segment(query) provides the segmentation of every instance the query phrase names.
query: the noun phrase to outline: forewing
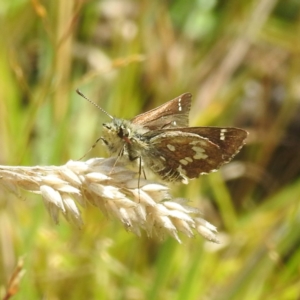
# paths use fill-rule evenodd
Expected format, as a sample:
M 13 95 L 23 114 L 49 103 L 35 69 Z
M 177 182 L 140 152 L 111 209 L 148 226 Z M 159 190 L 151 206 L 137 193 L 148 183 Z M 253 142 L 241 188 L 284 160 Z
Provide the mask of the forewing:
M 223 162 L 222 151 L 218 146 L 207 139 L 196 134 L 172 130 L 168 130 L 155 135 L 149 140 L 153 154 L 151 159 L 145 160 L 146 165 L 165 180 L 170 181 L 186 181 L 187 178 L 197 178 L 202 174 L 217 170 Z
M 204 138 L 206 138 L 213 143 L 219 146 L 222 152 L 223 163 L 229 162 L 240 150 L 245 143 L 245 141 L 248 135 L 248 132 L 244 130 L 239 128 L 229 127 L 219 128 L 221 127 L 191 127 L 187 128 L 180 128 L 181 132 L 190 133 L 196 134 Z
M 137 116 L 131 120 L 132 123 L 142 125 L 147 128 L 151 130 L 156 130 L 169 128 L 184 127 L 189 127 L 189 110 L 190 112 L 192 93 L 185 93 L 170 101 L 158 107 Z

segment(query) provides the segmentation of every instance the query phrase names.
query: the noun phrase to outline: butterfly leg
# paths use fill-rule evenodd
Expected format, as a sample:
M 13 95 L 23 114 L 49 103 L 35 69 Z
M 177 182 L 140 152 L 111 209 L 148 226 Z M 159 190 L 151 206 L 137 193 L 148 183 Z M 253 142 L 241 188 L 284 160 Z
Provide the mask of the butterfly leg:
M 97 143 L 101 140 L 106 144 L 107 144 L 106 140 L 105 140 L 101 137 L 99 138 L 98 138 L 88 151 L 81 157 L 78 159 L 79 161 L 83 159 L 90 151 L 96 147 Z
M 143 172 L 144 177 L 146 180 L 146 176 L 144 168 L 142 168 L 142 158 L 141 156 L 137 156 L 133 157 L 129 155 L 130 162 L 131 161 L 133 161 L 138 159 L 139 160 L 138 165 L 139 163 L 138 178 L 138 187 L 139 201 L 140 203 L 140 180 L 142 172 Z
M 117 157 L 109 173 L 110 176 L 112 172 L 117 163 L 121 156 L 122 157 L 124 153 L 124 151 L 125 145 L 124 145 L 117 156 Z

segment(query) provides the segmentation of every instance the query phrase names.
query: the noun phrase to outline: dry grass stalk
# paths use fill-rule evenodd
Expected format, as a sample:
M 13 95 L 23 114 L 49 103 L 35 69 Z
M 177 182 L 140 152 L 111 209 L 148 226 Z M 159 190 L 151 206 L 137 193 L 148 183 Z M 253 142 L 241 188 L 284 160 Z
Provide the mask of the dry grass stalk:
M 202 218 L 199 210 L 188 205 L 186 199 L 172 199 L 168 187 L 140 178 L 140 189 L 138 189 L 138 180 L 136 172 L 126 169 L 120 161 L 114 166 L 116 158 L 103 159 L 99 158 L 94 158 L 85 162 L 79 161 L 69 161 L 64 166 L 28 167 L 20 167 L 0 166 L 0 184 L 17 193 L 19 188 L 36 193 L 41 194 L 47 209 L 54 221 L 58 223 L 60 211 L 67 220 L 81 227 L 82 223 L 81 215 L 77 203 L 84 207 L 88 203 L 100 208 L 105 215 L 114 217 L 121 221 L 126 230 L 130 231 L 139 236 L 144 229 L 148 236 L 162 239 L 168 234 L 180 242 L 178 231 L 190 237 L 194 236 L 195 231 L 208 240 L 214 242 L 218 242 L 215 234 L 216 228 Z

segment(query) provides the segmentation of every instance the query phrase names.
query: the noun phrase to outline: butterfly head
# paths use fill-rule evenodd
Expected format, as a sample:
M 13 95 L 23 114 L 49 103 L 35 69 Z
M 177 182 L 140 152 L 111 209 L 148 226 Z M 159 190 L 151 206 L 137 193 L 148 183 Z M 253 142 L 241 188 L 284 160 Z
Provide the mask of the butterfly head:
M 119 153 L 122 149 L 125 143 L 129 144 L 131 143 L 132 131 L 130 127 L 130 125 L 128 121 L 121 119 L 113 118 L 112 122 L 106 123 L 103 124 L 103 127 L 102 140 L 106 145 L 111 153 L 113 154 L 115 153 Z

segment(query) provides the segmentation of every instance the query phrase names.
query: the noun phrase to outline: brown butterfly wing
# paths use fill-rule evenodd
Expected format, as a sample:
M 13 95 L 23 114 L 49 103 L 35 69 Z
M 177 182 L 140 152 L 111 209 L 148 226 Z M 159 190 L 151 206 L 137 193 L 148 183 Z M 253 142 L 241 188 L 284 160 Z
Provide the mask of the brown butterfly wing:
M 207 139 L 220 147 L 223 157 L 224 163 L 230 161 L 240 150 L 245 143 L 245 141 L 248 135 L 248 132 L 244 130 L 239 128 L 229 127 L 219 128 L 221 127 L 190 127 L 186 128 L 180 128 L 180 131 L 185 132 L 196 134 Z
M 151 155 L 143 158 L 145 163 L 152 171 L 160 176 L 167 181 L 186 181 L 186 178 L 196 178 L 201 175 L 218 169 L 223 162 L 222 151 L 218 146 L 207 139 L 196 134 L 186 132 L 176 131 L 175 129 L 172 131 L 162 132 L 150 138 L 149 143 L 151 147 L 150 151 Z
M 144 113 L 138 115 L 130 121 L 134 124 L 142 125 L 151 130 L 164 129 L 168 128 L 183 127 L 189 127 L 189 110 L 190 112 L 192 93 L 186 93 L 179 96 L 174 99 L 169 101 L 158 107 Z
M 191 127 L 189 128 L 181 128 L 152 131 L 147 132 L 142 136 L 148 140 L 151 148 L 148 154 L 152 153 L 148 159 L 145 156 L 145 163 L 154 172 L 161 176 L 165 181 L 186 181 L 186 178 L 196 178 L 203 174 L 215 171 L 220 168 L 223 164 L 229 162 L 239 151 L 243 145 L 247 135 L 247 131 L 237 128 L 200 127 Z

